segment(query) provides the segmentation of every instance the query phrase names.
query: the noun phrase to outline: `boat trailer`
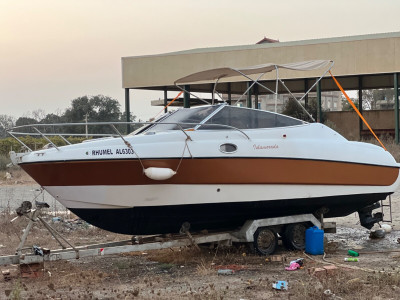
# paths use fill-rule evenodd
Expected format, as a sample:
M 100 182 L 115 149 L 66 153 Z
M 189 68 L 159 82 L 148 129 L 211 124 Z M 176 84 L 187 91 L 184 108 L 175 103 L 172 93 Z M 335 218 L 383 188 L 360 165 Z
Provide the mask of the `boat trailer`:
M 190 233 L 188 224 L 182 227 L 180 234 L 171 234 L 152 236 L 136 236 L 128 240 L 75 247 L 64 238 L 52 227 L 40 217 L 40 211 L 46 205 L 36 203 L 36 207 L 32 209 L 30 205 L 21 205 L 22 209 L 17 210 L 19 217 L 25 216 L 30 220 L 24 232 L 19 245 L 14 255 L 0 256 L 0 265 L 7 265 L 11 264 L 26 265 L 42 263 L 50 261 L 69 260 L 87 257 L 92 257 L 131 252 L 139 252 L 169 248 L 191 246 L 197 247 L 202 244 L 215 244 L 229 246 L 233 243 L 250 243 L 259 254 L 268 255 L 273 253 L 278 243 L 278 233 L 280 234 L 285 245 L 288 246 L 288 242 L 292 241 L 291 248 L 301 247 L 303 242 L 299 241 L 299 230 L 305 230 L 305 225 L 314 226 L 335 232 L 336 224 L 332 222 L 326 223 L 321 222 L 312 214 L 306 214 L 253 220 L 249 220 L 237 231 Z M 62 249 L 52 250 L 36 246 L 24 248 L 24 244 L 31 228 L 35 222 L 42 224 L 61 245 Z M 63 241 L 70 247 L 64 246 Z M 23 252 L 28 250 L 28 254 Z

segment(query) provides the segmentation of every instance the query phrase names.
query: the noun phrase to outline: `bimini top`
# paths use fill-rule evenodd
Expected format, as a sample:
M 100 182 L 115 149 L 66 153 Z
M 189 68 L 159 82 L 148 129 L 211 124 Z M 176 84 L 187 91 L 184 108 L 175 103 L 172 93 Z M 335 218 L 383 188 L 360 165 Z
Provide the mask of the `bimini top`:
M 278 64 L 270 63 L 243 68 L 238 69 L 234 68 L 226 67 L 207 70 L 195 73 L 181 78 L 175 81 L 175 85 L 180 84 L 190 83 L 204 81 L 213 81 L 218 80 L 222 78 L 234 77 L 240 75 L 247 75 L 261 74 L 265 73 L 270 72 L 279 68 L 286 69 L 302 71 L 308 71 L 322 68 L 326 67 L 331 64 L 330 69 L 333 64 L 333 60 L 311 60 L 313 61 L 294 62 L 296 63 Z

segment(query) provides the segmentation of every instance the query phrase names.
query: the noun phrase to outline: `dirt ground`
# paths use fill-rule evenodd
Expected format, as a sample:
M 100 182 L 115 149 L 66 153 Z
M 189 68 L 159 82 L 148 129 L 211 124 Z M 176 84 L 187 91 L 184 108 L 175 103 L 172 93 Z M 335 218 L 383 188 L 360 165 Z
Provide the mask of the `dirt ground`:
M 355 214 L 342 218 L 327 220 L 338 222 L 337 234 L 325 234 L 326 240 L 325 246 L 326 256 L 324 262 L 322 256 L 309 256 L 299 251 L 288 251 L 280 244 L 276 253 L 284 258 L 284 262 L 272 262 L 270 258 L 256 255 L 246 245 L 237 245 L 228 248 L 216 247 L 203 247 L 199 250 L 193 247 L 176 248 L 136 253 L 45 263 L 43 275 L 37 278 L 21 278 L 18 267 L 13 265 L 0 266 L 1 271 L 10 270 L 11 278 L 8 282 L 0 275 L 0 299 L 257 299 L 400 299 L 400 245 L 397 240 L 400 236 L 400 190 L 392 196 L 393 216 L 393 231 L 381 239 L 369 239 L 369 231 L 358 225 L 358 218 Z M 32 200 L 36 186 L 23 174 L 14 174 L 13 180 L 3 180 L 0 175 L 0 204 L 0 255 L 10 255 L 14 253 L 27 220 L 20 218 L 11 223 L 15 203 L 24 200 Z M 93 227 L 84 222 L 52 222 L 56 213 L 63 220 L 75 220 L 73 215 L 64 214 L 63 209 L 56 210 L 53 206 L 44 217 L 76 246 L 93 243 L 117 241 L 131 237 L 110 233 Z M 57 243 L 42 226 L 35 225 L 26 245 L 36 245 L 53 249 L 59 248 Z M 360 252 L 392 250 L 399 251 L 371 254 L 360 254 L 359 262 L 343 262 L 349 248 Z M 337 269 L 317 276 L 308 273 L 311 269 L 330 265 L 330 262 L 337 264 Z M 283 268 L 296 258 L 304 258 L 304 268 L 294 271 L 287 271 Z M 288 291 L 274 290 L 272 284 L 277 281 L 288 281 Z M 235 272 L 230 275 L 218 275 L 220 269 L 229 269 Z

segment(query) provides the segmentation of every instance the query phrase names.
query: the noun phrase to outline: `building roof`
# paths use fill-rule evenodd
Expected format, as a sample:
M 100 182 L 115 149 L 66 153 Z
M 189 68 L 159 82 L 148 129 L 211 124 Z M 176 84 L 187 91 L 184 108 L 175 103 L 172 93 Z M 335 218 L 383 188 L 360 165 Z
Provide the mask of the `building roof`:
M 268 38 L 264 36 L 264 38 L 255 44 L 273 43 L 276 43 L 280 41 L 278 40 L 276 40 Z
M 345 89 L 354 89 L 358 87 L 358 81 L 357 76 L 363 75 L 363 88 L 386 87 L 393 86 L 393 73 L 400 73 L 400 32 L 385 33 L 339 37 L 286 42 L 257 44 L 237 46 L 201 48 L 155 55 L 122 57 L 122 84 L 124 88 L 134 88 L 160 90 L 164 89 L 175 90 L 174 82 L 178 79 L 203 70 L 229 67 L 234 68 L 245 68 L 251 66 L 269 63 L 282 64 L 312 60 L 332 60 L 336 63 L 332 70 L 335 77 L 346 79 L 342 84 Z M 297 81 L 294 91 L 304 89 L 304 79 L 308 78 L 309 82 L 320 76 L 320 72 L 293 72 L 289 70 L 280 71 L 281 79 Z M 241 78 L 231 80 L 233 89 L 241 90 L 245 85 Z M 328 79 L 322 83 L 323 90 L 333 90 L 337 87 Z M 190 87 L 194 91 L 209 92 L 212 87 L 208 85 Z M 274 76 L 266 75 L 261 80 L 272 82 Z

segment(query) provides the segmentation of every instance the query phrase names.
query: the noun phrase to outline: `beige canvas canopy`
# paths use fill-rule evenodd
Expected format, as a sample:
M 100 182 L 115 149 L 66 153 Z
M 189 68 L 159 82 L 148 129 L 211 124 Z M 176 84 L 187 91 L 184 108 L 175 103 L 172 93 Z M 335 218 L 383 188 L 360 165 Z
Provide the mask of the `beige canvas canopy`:
M 212 69 L 199 72 L 183 77 L 175 81 L 175 84 L 183 84 L 196 82 L 203 81 L 214 81 L 223 78 L 234 77 L 240 75 L 246 75 L 263 74 L 277 69 L 278 68 L 294 70 L 301 71 L 308 71 L 323 68 L 334 62 L 330 60 L 311 60 L 313 61 L 294 62 L 296 63 L 278 64 L 270 63 L 259 65 L 238 69 L 228 67 Z

